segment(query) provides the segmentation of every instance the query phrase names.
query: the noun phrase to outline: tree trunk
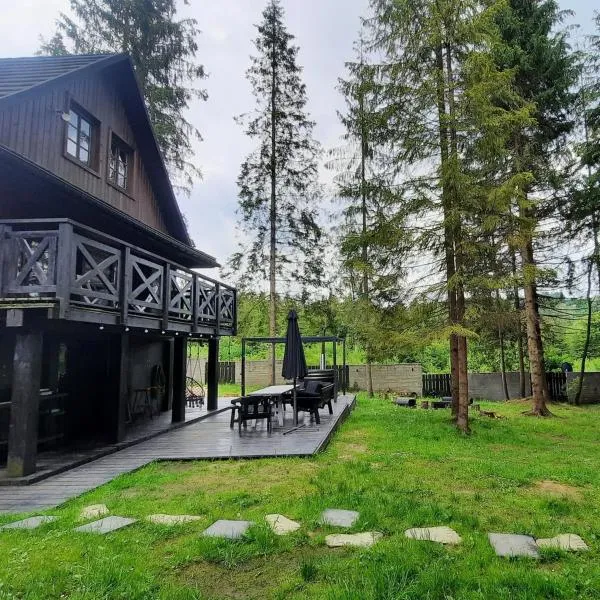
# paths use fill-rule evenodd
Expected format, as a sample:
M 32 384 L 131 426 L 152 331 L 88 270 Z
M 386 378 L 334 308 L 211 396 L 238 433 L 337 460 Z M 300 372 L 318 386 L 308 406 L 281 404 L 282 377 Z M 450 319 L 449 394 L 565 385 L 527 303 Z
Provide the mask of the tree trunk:
M 450 325 L 456 325 L 456 292 L 451 286 L 456 272 L 455 263 L 454 242 L 451 203 L 446 185 L 442 184 L 442 202 L 444 222 L 444 243 L 449 321 Z M 437 95 L 440 155 L 442 174 L 447 167 L 449 151 L 448 145 L 447 112 L 445 95 L 443 50 L 440 45 L 436 49 L 436 65 L 438 72 Z M 452 408 L 452 416 L 456 417 L 458 410 L 459 386 L 458 353 L 458 340 L 456 335 L 452 334 L 449 341 L 450 357 Z
M 499 338 L 500 350 L 501 372 L 502 381 L 505 398 L 506 400 L 510 400 L 510 395 L 508 387 L 506 368 L 505 345 L 504 335 L 503 330 L 501 326 L 499 326 L 499 332 L 498 330 Z
M 368 150 L 368 139 L 364 111 L 364 100 L 361 92 L 359 100 L 361 139 L 361 202 L 362 224 L 362 238 L 361 257 L 363 265 L 362 296 L 367 306 L 370 301 L 370 285 L 367 267 L 369 256 L 369 250 L 367 240 L 367 222 L 368 218 L 367 209 L 366 163 Z M 372 374 L 372 360 L 369 341 L 367 339 L 366 346 L 366 359 L 368 390 L 369 397 L 374 397 Z
M 514 305 L 518 320 L 517 321 L 517 346 L 519 366 L 519 397 L 523 399 L 526 395 L 526 380 L 525 369 L 524 350 L 520 303 L 519 296 L 519 290 L 516 278 L 517 271 L 516 266 L 516 258 L 514 250 L 511 250 L 511 255 L 512 271 L 514 283 L 513 287 Z
M 535 280 L 535 263 L 531 238 L 529 237 L 522 246 L 521 251 L 524 279 L 525 309 L 527 328 L 527 341 L 533 400 L 532 410 L 528 413 L 535 416 L 552 416 L 546 404 L 549 397 L 545 375 L 543 347 L 541 332 L 540 319 Z
M 506 369 L 506 360 L 505 347 L 504 330 L 502 320 L 499 320 L 498 325 L 498 334 L 500 350 L 501 375 L 505 399 L 505 400 L 509 400 L 510 396 L 508 387 Z M 496 290 L 496 294 L 497 308 L 500 314 L 501 307 L 500 302 L 500 294 L 499 290 Z
M 464 433 L 469 433 L 469 418 L 468 414 L 469 410 L 468 371 L 468 354 L 467 339 L 463 334 L 458 337 L 458 369 L 459 393 L 458 410 L 456 418 L 456 423 L 458 430 Z M 459 323 L 464 324 L 465 308 L 465 300 L 462 282 L 459 285 L 457 296 L 457 310 Z
M 453 291 L 454 313 L 454 323 L 464 326 L 465 308 L 464 283 L 460 278 L 463 274 L 464 261 L 462 256 L 461 237 L 460 212 L 458 192 L 455 179 L 459 168 L 458 141 L 457 135 L 455 93 L 452 59 L 452 49 L 450 41 L 445 43 L 445 77 L 447 89 L 449 126 L 447 130 L 449 139 L 449 160 L 445 171 L 452 170 L 453 176 L 449 181 L 445 181 L 446 194 L 450 208 L 452 235 L 452 276 L 458 275 L 459 281 Z M 469 432 L 468 419 L 468 384 L 467 361 L 467 339 L 463 336 L 453 334 L 454 340 L 451 339 L 451 362 L 454 354 L 454 364 L 451 368 L 455 375 L 452 379 L 452 413 L 456 420 L 458 428 L 465 433 Z
M 574 401 L 575 405 L 579 405 L 584 381 L 586 364 L 591 336 L 591 331 L 593 308 L 593 301 L 591 296 L 592 276 L 594 262 L 591 258 L 588 265 L 587 282 L 587 292 L 586 296 L 587 304 L 587 312 L 586 335 L 582 356 L 580 374 Z
M 276 337 L 276 304 L 277 300 L 276 291 L 276 218 L 277 214 L 276 199 L 276 190 L 277 176 L 276 169 L 277 167 L 276 156 L 276 62 L 275 57 L 276 53 L 274 50 L 271 67 L 272 68 L 271 93 L 271 150 L 270 171 L 271 187 L 270 210 L 270 243 L 269 266 L 269 333 L 270 337 Z M 271 344 L 271 384 L 275 385 L 276 380 L 275 363 L 276 365 L 275 350 L 275 345 Z

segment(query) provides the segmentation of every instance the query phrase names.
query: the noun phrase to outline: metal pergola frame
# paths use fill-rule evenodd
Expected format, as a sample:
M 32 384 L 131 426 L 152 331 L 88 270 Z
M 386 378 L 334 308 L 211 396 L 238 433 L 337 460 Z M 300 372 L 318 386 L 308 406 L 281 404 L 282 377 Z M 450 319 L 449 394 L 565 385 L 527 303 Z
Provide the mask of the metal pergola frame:
M 337 355 L 337 344 L 342 343 L 342 364 L 345 370 L 346 364 L 346 338 L 335 336 L 302 336 L 302 341 L 303 345 L 309 343 L 332 343 L 333 355 L 333 362 L 335 389 L 335 394 L 337 398 L 338 384 Z M 245 397 L 246 385 L 246 375 L 245 371 L 246 363 L 246 342 L 271 344 L 272 348 L 277 344 L 285 344 L 287 338 L 283 337 L 249 337 L 241 339 L 241 395 Z M 275 372 L 275 354 L 273 350 L 271 354 L 272 358 L 272 372 Z M 346 379 L 344 376 L 343 381 L 343 393 L 346 393 Z

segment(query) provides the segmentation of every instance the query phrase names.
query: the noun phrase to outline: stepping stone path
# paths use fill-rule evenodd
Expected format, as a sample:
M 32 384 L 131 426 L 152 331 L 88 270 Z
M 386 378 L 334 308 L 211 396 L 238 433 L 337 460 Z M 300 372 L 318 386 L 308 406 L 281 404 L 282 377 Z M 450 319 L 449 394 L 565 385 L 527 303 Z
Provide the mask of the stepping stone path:
M 350 534 L 334 534 L 326 536 L 325 541 L 327 546 L 332 548 L 345 546 L 366 547 L 370 547 L 383 537 L 383 534 L 379 532 L 362 532 L 364 533 Z
M 359 513 L 355 511 L 339 509 L 326 509 L 322 514 L 320 520 L 320 524 L 349 528 L 359 519 Z
M 215 537 L 231 539 L 240 539 L 254 523 L 249 521 L 225 520 L 218 520 L 204 531 L 202 535 L 206 537 Z
M 539 558 L 538 548 L 536 542 L 532 537 L 525 535 L 495 533 L 489 533 L 488 538 L 497 555 L 503 557 L 524 557 Z
M 435 542 L 447 545 L 454 545 L 459 544 L 462 540 L 456 531 L 446 526 L 437 526 L 439 527 L 415 528 L 409 529 L 405 531 L 405 536 L 411 539 Z
M 80 514 L 80 520 L 97 519 L 103 517 L 109 514 L 109 510 L 105 504 L 97 504 L 95 505 L 91 505 L 83 508 Z
M 203 517 L 191 515 L 178 515 L 158 514 L 148 515 L 147 520 L 155 524 L 166 525 L 176 525 L 183 524 L 199 520 Z
M 87 524 L 76 528 L 73 531 L 99 534 L 103 535 L 130 525 L 136 521 L 136 519 L 127 518 L 116 516 L 110 516 Z
M 35 529 L 40 526 L 47 523 L 51 522 L 57 519 L 57 517 L 51 516 L 36 516 L 4 525 L 0 529 Z
M 285 535 L 297 531 L 301 526 L 300 524 L 282 515 L 276 514 L 270 514 L 265 516 L 265 519 L 274 533 L 278 535 Z
M 589 548 L 582 538 L 575 534 L 562 534 L 552 538 L 542 539 L 538 539 L 536 542 L 539 548 L 547 548 L 558 549 L 568 551 L 584 551 L 589 550 Z

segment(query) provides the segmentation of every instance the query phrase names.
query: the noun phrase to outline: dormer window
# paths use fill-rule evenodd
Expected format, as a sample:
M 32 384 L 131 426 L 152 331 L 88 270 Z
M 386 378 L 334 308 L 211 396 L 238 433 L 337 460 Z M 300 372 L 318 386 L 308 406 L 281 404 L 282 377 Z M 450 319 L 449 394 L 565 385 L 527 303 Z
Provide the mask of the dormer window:
M 95 168 L 95 148 L 98 122 L 94 120 L 91 116 L 76 105 L 71 105 L 67 125 L 66 154 L 83 165 L 88 167 Z
M 67 128 L 65 144 L 65 156 L 75 162 L 94 171 L 98 171 L 98 144 L 100 125 L 99 121 L 75 102 L 71 102 L 69 110 L 69 118 L 66 124 Z
M 130 185 L 133 157 L 133 150 L 126 143 L 113 133 L 111 137 L 108 178 L 110 183 L 125 191 L 130 191 Z

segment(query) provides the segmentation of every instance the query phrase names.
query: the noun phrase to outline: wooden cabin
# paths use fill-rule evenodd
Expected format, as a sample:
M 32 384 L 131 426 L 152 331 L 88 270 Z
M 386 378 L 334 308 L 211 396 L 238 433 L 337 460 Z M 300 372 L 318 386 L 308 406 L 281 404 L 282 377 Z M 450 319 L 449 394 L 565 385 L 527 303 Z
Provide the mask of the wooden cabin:
M 7 476 L 22 477 L 35 471 L 38 452 L 97 440 L 110 443 L 122 440 L 132 419 L 131 410 L 135 395 L 148 391 L 157 411 L 172 411 L 173 422 L 185 419 L 187 341 L 202 340 L 208 344 L 208 409 L 216 409 L 218 345 L 219 337 L 236 334 L 236 290 L 197 271 L 218 266 L 215 259 L 193 246 L 170 182 L 129 57 L 125 55 L 70 56 L 0 59 L 0 461 L 5 461 Z

